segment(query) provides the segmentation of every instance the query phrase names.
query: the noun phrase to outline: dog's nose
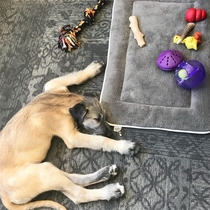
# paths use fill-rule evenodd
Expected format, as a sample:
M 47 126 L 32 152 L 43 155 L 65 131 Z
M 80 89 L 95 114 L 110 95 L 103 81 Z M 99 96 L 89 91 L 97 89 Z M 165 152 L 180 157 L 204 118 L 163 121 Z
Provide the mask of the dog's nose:
M 113 133 L 112 132 L 108 132 L 107 134 L 106 132 L 106 136 L 111 138 L 113 135 Z
M 106 135 L 105 133 L 106 137 L 107 137 L 111 138 L 114 137 L 114 133 L 110 127 L 108 126 L 106 130 Z

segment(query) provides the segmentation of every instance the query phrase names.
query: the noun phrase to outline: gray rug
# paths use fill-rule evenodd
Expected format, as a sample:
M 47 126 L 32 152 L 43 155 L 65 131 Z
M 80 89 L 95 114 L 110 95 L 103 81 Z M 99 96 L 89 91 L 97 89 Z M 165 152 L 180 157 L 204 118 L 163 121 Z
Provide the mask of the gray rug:
M 210 45 L 210 27 L 209 29 L 210 19 L 208 16 L 206 20 L 197 23 L 193 30 L 188 35 L 193 35 L 195 31 L 202 32 L 202 44 L 198 44 L 198 50 L 188 50 L 183 43 L 178 45 L 173 43 L 173 36 L 177 34 L 182 34 L 187 23 L 185 19 L 185 13 L 188 8 L 192 7 L 205 9 L 210 14 L 210 4 L 208 0 L 201 0 L 195 1 L 191 0 L 161 1 L 150 1 L 134 0 L 130 1 L 124 0 L 119 0 L 114 2 L 112 22 L 111 26 L 108 59 L 107 67 L 101 97 L 101 101 L 108 111 L 109 115 L 108 120 L 111 124 L 126 127 L 143 128 L 178 131 L 183 132 L 206 133 L 210 132 L 210 114 L 209 110 L 210 96 L 210 71 L 209 67 Z M 174 49 L 180 51 L 183 55 L 185 60 L 199 60 L 205 67 L 207 75 L 203 83 L 199 86 L 191 90 L 187 90 L 182 88 L 177 85 L 174 77 L 174 71 L 170 72 L 166 72 L 159 69 L 156 64 L 156 60 L 161 52 L 168 49 Z M 129 16 L 134 15 L 138 18 L 140 29 L 145 36 L 146 47 L 141 48 L 139 47 L 129 26 Z
M 116 163 L 120 168 L 118 176 L 108 182 L 119 182 L 125 185 L 126 192 L 124 196 L 118 200 L 93 202 L 85 204 L 76 205 L 60 192 L 46 192 L 36 198 L 36 200 L 50 199 L 61 203 L 69 210 L 177 210 L 209 210 L 210 204 L 209 194 L 210 190 L 210 135 L 200 135 L 152 130 L 146 130 L 125 128 L 121 130 L 122 136 L 116 134 L 116 138 L 132 140 L 139 143 L 141 147 L 140 153 L 133 157 L 124 156 L 114 153 L 106 153 L 84 149 L 69 150 L 60 138 L 54 138 L 46 160 L 65 171 L 85 174 L 92 172 L 106 165 Z M 45 82 L 52 78 L 83 68 L 95 59 L 101 59 L 106 63 L 109 40 L 109 32 L 112 15 L 112 8 L 113 0 L 107 1 L 104 7 L 97 15 L 94 25 L 85 29 L 79 38 L 82 44 L 80 48 L 67 54 L 56 47 L 59 27 L 69 23 L 75 25 L 81 20 L 85 7 L 94 5 L 97 1 L 83 0 L 0 0 L 0 106 L 0 130 L 18 110 L 34 97 L 41 92 Z M 70 88 L 74 92 L 94 92 L 100 94 L 105 74 L 101 74 L 81 86 Z M 102 187 L 108 183 L 102 183 L 92 187 L 97 188 Z M 0 201 L 0 210 L 6 210 L 3 206 Z M 113 69 L 113 76 L 117 73 Z M 120 115 L 126 115 L 127 111 Z

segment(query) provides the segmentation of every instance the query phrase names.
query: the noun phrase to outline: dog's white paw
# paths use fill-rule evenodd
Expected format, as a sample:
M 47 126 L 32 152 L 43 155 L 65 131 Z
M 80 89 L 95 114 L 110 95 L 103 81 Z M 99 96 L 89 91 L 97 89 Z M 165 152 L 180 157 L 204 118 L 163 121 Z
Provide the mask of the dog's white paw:
M 105 65 L 104 62 L 95 60 L 90 64 L 88 66 L 88 70 L 91 71 L 94 76 L 98 74 L 103 71 Z
M 116 184 L 110 184 L 106 186 L 103 188 L 104 192 L 104 197 L 105 195 L 104 199 L 107 200 L 116 199 L 120 197 L 124 194 L 125 191 L 124 186 L 123 186 L 118 183 L 114 183 Z
M 115 165 L 109 165 L 101 169 L 97 172 L 98 175 L 97 176 L 101 178 L 102 176 L 102 180 L 105 181 L 109 180 L 110 178 L 117 175 L 118 171 L 118 167 L 114 164 Z
M 116 176 L 118 172 L 118 167 L 114 164 L 115 165 L 111 165 L 109 168 L 109 174 L 112 176 Z
M 120 140 L 119 143 L 118 151 L 120 154 L 124 154 L 128 155 L 128 154 L 132 155 L 136 152 L 134 151 L 136 144 L 134 142 L 125 140 Z

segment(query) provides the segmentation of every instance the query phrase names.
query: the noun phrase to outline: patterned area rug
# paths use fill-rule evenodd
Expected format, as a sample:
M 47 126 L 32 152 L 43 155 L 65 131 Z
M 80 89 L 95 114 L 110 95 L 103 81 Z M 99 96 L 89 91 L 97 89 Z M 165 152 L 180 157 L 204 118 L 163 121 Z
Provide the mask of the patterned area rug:
M 116 139 L 128 139 L 138 142 L 141 146 L 141 152 L 134 157 L 124 156 L 114 153 L 106 153 L 84 149 L 69 150 L 59 138 L 54 138 L 46 160 L 67 172 L 90 173 L 106 165 L 116 163 L 120 169 L 118 176 L 109 182 L 119 182 L 125 185 L 126 193 L 121 199 L 110 201 L 101 201 L 84 204 L 76 205 L 59 192 L 46 192 L 35 199 L 49 199 L 57 201 L 62 204 L 68 209 L 83 210 L 96 210 L 100 209 L 107 210 L 166 210 L 170 209 L 179 210 L 208 210 L 210 205 L 210 163 L 210 135 L 197 135 L 148 130 L 125 129 L 121 131 L 123 136 L 116 134 Z M 95 5 L 96 1 L 80 0 L 1 0 L 0 5 L 0 86 L 0 129 L 23 106 L 35 96 L 41 92 L 45 82 L 52 78 L 83 68 L 95 59 L 100 59 L 106 62 L 113 1 L 107 1 L 105 6 L 97 15 L 94 25 L 86 28 L 80 35 L 81 47 L 70 53 L 66 53 L 57 48 L 58 28 L 69 23 L 75 25 L 83 18 L 83 12 L 86 6 Z M 104 77 L 104 73 L 81 86 L 71 88 L 73 92 L 94 92 L 100 94 Z M 103 183 L 92 187 L 98 188 L 108 184 Z M 0 210 L 6 210 L 1 203 Z

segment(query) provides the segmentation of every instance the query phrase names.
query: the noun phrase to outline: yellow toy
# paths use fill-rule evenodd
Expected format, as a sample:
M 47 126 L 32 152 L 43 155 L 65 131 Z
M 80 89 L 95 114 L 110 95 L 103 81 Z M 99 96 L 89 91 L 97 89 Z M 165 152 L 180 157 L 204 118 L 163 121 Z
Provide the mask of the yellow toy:
M 195 31 L 194 36 L 190 36 L 185 38 L 180 42 L 184 44 L 185 44 L 186 48 L 188 49 L 192 49 L 197 50 L 197 44 L 200 43 L 201 43 L 201 42 L 200 38 L 202 34 L 200 32 L 196 32 Z M 177 44 L 178 40 L 180 40 L 181 35 L 180 37 L 180 35 L 175 35 L 173 39 L 173 42 Z

